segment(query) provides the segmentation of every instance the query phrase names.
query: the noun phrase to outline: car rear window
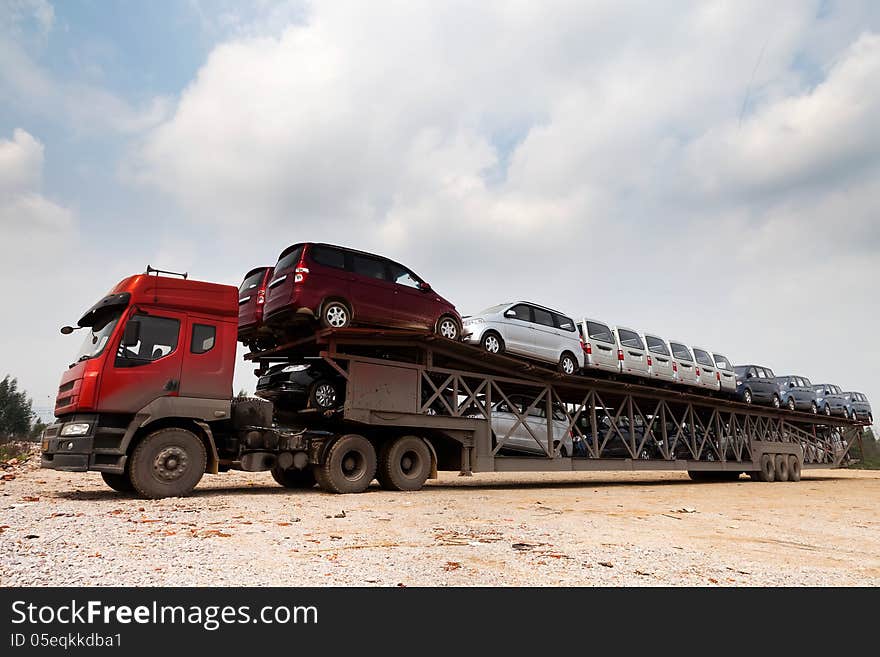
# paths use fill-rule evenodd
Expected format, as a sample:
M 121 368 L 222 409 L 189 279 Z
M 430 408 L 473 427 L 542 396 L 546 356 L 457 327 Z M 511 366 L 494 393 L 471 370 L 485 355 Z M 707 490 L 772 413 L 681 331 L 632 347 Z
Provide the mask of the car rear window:
M 737 366 L 733 368 L 735 373 L 738 377 L 743 377 L 747 374 L 748 367 L 744 366 Z
M 310 258 L 317 264 L 340 269 L 345 269 L 345 252 L 335 248 L 315 245 L 310 249 L 309 254 Z
M 261 270 L 246 277 L 242 283 L 239 289 L 240 294 L 256 288 L 260 286 L 264 277 L 264 270 Z
M 669 356 L 670 354 L 663 340 L 653 336 L 646 336 L 647 348 L 653 353 Z
M 596 322 L 586 321 L 589 339 L 592 339 L 613 344 L 614 340 L 613 336 L 610 330 L 606 325 Z
M 708 353 L 702 350 L 698 349 L 694 349 L 693 351 L 696 361 L 703 366 L 713 368 L 715 366 L 711 358 Z
M 292 268 L 300 260 L 303 250 L 303 245 L 297 245 L 287 252 L 282 254 L 275 267 L 274 272 L 276 275 L 284 271 Z
M 541 325 L 552 327 L 554 327 L 553 314 L 545 310 L 538 308 L 533 308 L 534 318 L 534 322 Z
M 669 343 L 673 354 L 677 359 L 689 362 L 692 362 L 693 358 L 689 350 L 685 345 L 677 343 Z
M 638 334 L 632 331 L 625 329 L 618 329 L 618 335 L 622 346 L 639 349 L 644 349 L 644 346 Z
M 354 273 L 363 276 L 376 279 L 387 280 L 386 269 L 385 262 L 379 259 L 368 256 L 353 254 L 353 269 Z
M 720 354 L 713 354 L 716 365 L 719 368 L 728 371 L 732 371 L 733 369 L 726 357 Z

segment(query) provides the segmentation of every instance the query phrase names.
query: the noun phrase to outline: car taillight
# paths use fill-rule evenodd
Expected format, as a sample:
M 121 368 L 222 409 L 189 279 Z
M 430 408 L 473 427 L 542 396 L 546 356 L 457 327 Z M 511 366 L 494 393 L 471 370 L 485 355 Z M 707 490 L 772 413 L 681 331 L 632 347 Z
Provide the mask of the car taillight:
M 301 283 L 305 281 L 307 274 L 310 273 L 308 268 L 304 266 L 303 267 L 301 262 L 295 269 L 294 283 Z
M 582 339 L 581 341 L 581 345 L 584 352 L 588 355 L 592 355 L 592 348 L 590 343 L 588 342 L 585 343 Z
M 720 372 L 717 372 L 716 370 L 716 378 L 719 383 L 721 379 Z
M 700 375 L 700 370 L 697 366 L 697 368 L 695 368 L 695 373 L 698 378 Z
M 623 362 L 624 358 L 623 350 L 619 349 L 618 352 L 618 360 Z
M 256 302 L 257 305 L 261 305 L 265 303 L 265 289 L 262 289 L 258 292 Z
M 648 366 L 652 366 L 652 359 L 650 355 L 648 355 L 647 358 L 647 364 Z
M 677 372 L 678 370 L 677 363 L 675 362 L 673 362 L 672 365 L 673 372 Z

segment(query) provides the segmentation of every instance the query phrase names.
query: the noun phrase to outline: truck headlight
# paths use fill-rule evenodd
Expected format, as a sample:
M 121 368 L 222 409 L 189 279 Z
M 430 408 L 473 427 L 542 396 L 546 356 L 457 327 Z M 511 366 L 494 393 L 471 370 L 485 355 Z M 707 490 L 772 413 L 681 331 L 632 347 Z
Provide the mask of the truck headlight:
M 309 364 L 299 364 L 297 365 L 290 365 L 285 367 L 282 371 L 285 373 L 290 373 L 302 371 L 309 369 Z
M 82 436 L 88 434 L 90 427 L 90 423 L 71 423 L 64 426 L 61 431 L 61 436 Z

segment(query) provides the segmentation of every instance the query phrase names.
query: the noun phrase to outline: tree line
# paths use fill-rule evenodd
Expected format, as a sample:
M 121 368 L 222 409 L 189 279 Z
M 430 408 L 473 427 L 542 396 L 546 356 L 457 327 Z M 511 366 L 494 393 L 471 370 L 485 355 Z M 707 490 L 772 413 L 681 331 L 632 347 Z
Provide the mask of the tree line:
M 0 442 L 12 440 L 39 440 L 41 433 L 46 426 L 33 411 L 32 401 L 27 395 L 25 391 L 19 389 L 17 379 L 7 375 L 0 382 Z

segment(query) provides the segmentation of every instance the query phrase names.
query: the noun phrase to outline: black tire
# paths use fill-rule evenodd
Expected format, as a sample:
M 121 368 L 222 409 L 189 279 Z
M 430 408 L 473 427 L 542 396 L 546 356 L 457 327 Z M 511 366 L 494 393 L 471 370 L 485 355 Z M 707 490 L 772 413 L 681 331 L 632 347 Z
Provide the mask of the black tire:
M 281 486 L 290 489 L 308 489 L 314 487 L 316 480 L 314 474 L 310 468 L 300 470 L 296 468 L 283 469 L 276 466 L 271 469 L 272 478 Z
M 824 407 L 824 412 L 825 416 L 829 417 L 833 414 L 832 413 L 829 403 L 828 405 L 827 401 Z
M 746 404 L 751 405 L 753 402 L 753 398 L 752 393 L 750 389 L 745 389 L 743 393 L 743 402 Z
M 129 470 L 131 481 L 136 491 L 142 496 L 155 499 L 159 498 L 185 496 L 193 490 L 205 473 L 207 460 L 205 447 L 201 439 L 189 430 L 175 427 L 169 427 L 150 433 L 139 443 L 132 454 Z
M 497 354 L 503 353 L 505 348 L 503 340 L 499 334 L 494 331 L 488 331 L 482 336 L 481 344 L 484 350 L 490 353 Z
M 776 409 L 782 408 L 781 407 L 781 401 L 778 395 L 774 394 L 772 398 L 772 406 Z
M 789 481 L 789 460 L 787 455 L 781 454 L 777 454 L 774 459 L 775 481 L 784 482 Z
M 873 425 L 873 417 L 872 413 L 869 413 L 867 417 L 867 422 L 869 425 Z
M 574 375 L 577 371 L 578 364 L 574 355 L 569 352 L 565 352 L 561 355 L 558 367 L 559 372 L 568 375 Z
M 103 480 L 109 487 L 115 491 L 123 493 L 130 493 L 136 491 L 127 472 L 127 471 L 121 474 L 117 474 L 102 472 L 101 475 Z
M 435 328 L 436 335 L 455 341 L 461 340 L 461 326 L 459 321 L 454 317 L 450 315 L 444 315 L 439 319 Z
M 771 482 L 775 481 L 775 464 L 773 455 L 767 454 L 763 454 L 760 463 L 761 468 L 757 477 L 760 482 Z
M 323 411 L 330 410 L 337 407 L 339 396 L 337 388 L 332 382 L 325 379 L 320 379 L 314 383 L 311 387 L 309 395 L 309 407 Z
M 793 397 L 789 397 L 789 399 L 787 403 L 787 406 L 790 412 L 794 412 L 797 410 L 796 407 L 796 403 Z
M 815 401 L 814 400 L 811 404 L 810 410 L 813 415 L 817 415 L 818 413 L 818 407 Z
M 375 477 L 377 460 L 375 449 L 368 439 L 356 434 L 347 434 L 337 439 L 327 451 L 323 463 L 312 467 L 319 486 L 327 492 L 340 493 L 359 493 L 365 491 Z
M 432 465 L 432 459 L 430 450 L 424 440 L 415 436 L 404 436 L 386 442 L 382 447 L 379 457 L 379 464 L 376 475 L 381 487 L 387 490 L 404 491 L 415 491 L 421 489 L 431 473 Z
M 789 481 L 796 482 L 801 481 L 801 463 L 799 458 L 795 455 L 789 455 L 788 459 L 789 461 Z
M 347 305 L 343 302 L 334 300 L 326 302 L 321 309 L 321 316 L 320 321 L 322 326 L 326 328 L 345 328 L 351 325 L 351 311 Z

